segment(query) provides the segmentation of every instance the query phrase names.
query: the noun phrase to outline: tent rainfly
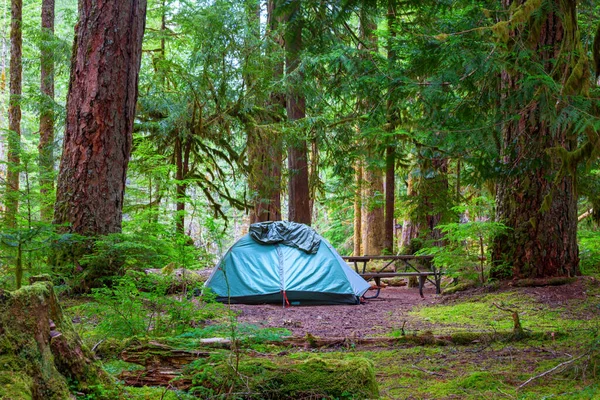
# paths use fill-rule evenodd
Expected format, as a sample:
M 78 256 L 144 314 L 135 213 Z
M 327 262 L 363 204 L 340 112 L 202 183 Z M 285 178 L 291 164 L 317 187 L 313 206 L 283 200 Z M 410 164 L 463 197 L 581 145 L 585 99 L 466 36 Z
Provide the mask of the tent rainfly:
M 255 223 L 250 226 L 249 233 L 236 242 L 223 257 L 213 271 L 204 286 L 216 293 L 218 301 L 225 302 L 250 304 L 273 303 L 287 305 L 346 304 L 359 304 L 359 298 L 371 287 L 365 280 L 348 266 L 333 247 L 310 227 L 298 223 L 283 221 Z

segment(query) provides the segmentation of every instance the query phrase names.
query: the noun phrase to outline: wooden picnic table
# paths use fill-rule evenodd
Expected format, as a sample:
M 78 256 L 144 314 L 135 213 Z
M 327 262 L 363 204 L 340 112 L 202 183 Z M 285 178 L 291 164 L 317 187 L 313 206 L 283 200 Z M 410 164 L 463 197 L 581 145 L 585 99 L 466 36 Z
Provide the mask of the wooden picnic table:
M 442 271 L 435 268 L 431 262 L 434 256 L 396 255 L 390 255 L 388 256 L 343 256 L 342 258 L 348 262 L 353 263 L 355 271 L 361 275 L 366 280 L 374 279 L 377 287 L 377 291 L 375 295 L 367 298 L 375 298 L 379 296 L 381 285 L 381 279 L 386 278 L 404 276 L 410 277 L 413 276 L 417 277 L 419 281 L 419 292 L 421 297 L 424 297 L 423 292 L 423 287 L 426 280 L 432 283 L 436 288 L 436 294 L 441 293 L 441 281 Z M 367 271 L 367 264 L 371 261 L 379 261 L 377 260 L 386 262 L 384 266 L 375 271 Z M 423 271 L 418 269 L 416 265 L 417 261 L 424 261 L 430 264 L 430 271 Z M 397 261 L 401 261 L 404 268 L 403 270 L 398 270 Z M 358 267 L 362 263 L 362 269 Z M 434 278 L 431 281 L 430 277 Z

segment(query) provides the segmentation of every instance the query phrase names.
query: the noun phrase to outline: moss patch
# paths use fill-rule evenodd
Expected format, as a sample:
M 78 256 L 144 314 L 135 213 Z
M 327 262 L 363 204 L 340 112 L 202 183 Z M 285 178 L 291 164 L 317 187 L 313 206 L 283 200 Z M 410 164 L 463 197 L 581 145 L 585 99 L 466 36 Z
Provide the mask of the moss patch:
M 589 321 L 582 321 L 565 314 L 560 308 L 552 308 L 536 301 L 534 297 L 515 291 L 500 293 L 495 293 L 469 299 L 449 305 L 440 305 L 433 307 L 423 307 L 413 311 L 410 315 L 439 326 L 438 331 L 449 333 L 457 331 L 492 332 L 504 331 L 504 332 L 513 330 L 513 321 L 510 313 L 498 309 L 494 304 L 517 311 L 524 329 L 541 333 L 548 332 L 562 333 L 570 329 L 579 329 L 590 326 Z M 574 307 L 579 302 L 573 301 Z
M 7 399 L 33 398 L 38 399 L 70 399 L 70 389 L 92 395 L 95 399 L 114 398 L 114 394 L 106 392 L 115 389 L 112 381 L 101 369 L 88 349 L 82 344 L 69 319 L 65 318 L 59 305 L 50 282 L 38 282 L 15 291 L 0 293 L 0 380 L 0 398 Z
M 267 359 L 263 358 L 242 359 L 238 362 L 227 358 L 217 360 L 213 359 L 203 360 L 191 366 L 192 379 L 194 386 L 191 391 L 200 396 L 213 396 L 223 393 L 224 388 L 235 388 L 250 394 L 248 398 L 265 399 L 298 398 L 359 399 L 380 397 L 373 366 L 369 360 L 359 357 L 332 359 L 313 356 L 303 360 L 293 361 L 280 358 Z
M 33 380 L 28 376 L 20 373 L 9 371 L 0 371 L 0 399 L 13 400 L 29 400 L 33 399 Z M 0 368 L 2 367 L 0 363 Z

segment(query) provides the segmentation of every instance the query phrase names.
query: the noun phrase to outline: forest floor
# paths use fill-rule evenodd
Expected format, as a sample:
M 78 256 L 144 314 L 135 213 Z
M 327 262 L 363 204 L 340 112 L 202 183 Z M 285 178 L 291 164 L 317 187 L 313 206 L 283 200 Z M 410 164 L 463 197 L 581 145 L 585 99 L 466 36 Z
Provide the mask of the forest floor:
M 237 322 L 248 323 L 267 328 L 286 328 L 295 336 L 303 336 L 307 334 L 322 337 L 349 337 L 353 338 L 386 335 L 404 328 L 405 333 L 416 334 L 428 331 L 444 333 L 451 324 L 442 326 L 418 317 L 417 309 L 442 304 L 453 304 L 474 300 L 486 294 L 484 289 L 475 289 L 455 295 L 444 296 L 436 295 L 433 285 L 426 284 L 424 291 L 424 298 L 420 297 L 418 289 L 405 286 L 389 286 L 381 290 L 378 298 L 366 300 L 364 304 L 357 305 L 290 307 L 286 308 L 276 305 L 232 305 L 231 308 L 238 313 Z M 584 300 L 586 297 L 583 279 L 570 284 L 555 286 L 518 288 L 519 296 L 530 296 L 535 303 L 551 308 L 563 307 L 575 300 Z M 509 293 L 514 289 L 507 285 L 495 291 L 496 294 Z M 587 310 L 588 315 L 582 318 L 592 318 L 595 310 Z M 456 327 L 460 327 L 461 322 L 457 321 Z
M 286 328 L 295 336 L 303 336 L 307 334 L 322 337 L 359 337 L 384 335 L 401 328 L 403 323 L 407 321 L 407 328 L 414 332 L 429 329 L 426 323 L 410 316 L 409 312 L 420 305 L 429 306 L 437 304 L 442 300 L 435 294 L 435 288 L 424 288 L 424 298 L 419 297 L 418 288 L 396 287 L 387 287 L 382 289 L 378 298 L 367 300 L 360 305 L 312 306 L 289 307 L 285 308 L 278 305 L 243 305 L 239 304 L 231 305 L 232 310 L 238 313 L 237 322 L 254 324 L 267 328 Z
M 372 363 L 381 399 L 600 399 L 599 375 L 600 371 L 600 281 L 592 277 L 582 277 L 570 283 L 558 286 L 528 287 L 512 287 L 509 283 L 499 287 L 478 288 L 450 295 L 436 295 L 432 286 L 426 286 L 423 299 L 416 288 L 388 287 L 382 290 L 378 299 L 367 300 L 365 304 L 350 306 L 321 306 L 284 308 L 273 305 L 230 305 L 233 317 L 220 317 L 216 314 L 204 324 L 181 336 L 151 339 L 188 350 L 198 348 L 201 338 L 220 336 L 225 338 L 233 329 L 244 340 L 244 335 L 254 340 L 242 341 L 241 359 L 262 358 L 281 366 L 318 357 L 325 360 L 344 360 L 367 359 Z M 185 392 L 167 391 L 163 388 L 126 388 L 130 399 L 190 399 Z M 106 370 L 117 376 L 126 368 L 140 368 L 121 361 L 105 359 Z M 344 342 L 322 347 L 315 346 L 311 338 L 341 338 L 347 338 Z M 517 313 L 525 333 L 524 339 L 511 336 L 514 327 L 513 312 Z M 92 324 L 80 328 L 85 340 L 87 329 L 97 329 Z M 290 335 L 305 346 L 290 344 Z

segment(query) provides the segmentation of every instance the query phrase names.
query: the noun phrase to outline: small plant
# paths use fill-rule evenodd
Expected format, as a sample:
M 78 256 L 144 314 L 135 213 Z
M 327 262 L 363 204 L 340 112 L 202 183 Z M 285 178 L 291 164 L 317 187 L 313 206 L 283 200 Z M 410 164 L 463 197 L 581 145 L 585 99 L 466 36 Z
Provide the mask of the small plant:
M 134 336 L 150 336 L 157 337 L 161 336 L 178 335 L 192 328 L 205 319 L 214 318 L 220 314 L 222 306 L 217 303 L 202 303 L 198 305 L 184 295 L 169 295 L 169 289 L 173 284 L 172 277 L 156 274 L 148 275 L 139 272 L 131 271 L 124 276 L 117 279 L 113 287 L 103 287 L 92 291 L 93 302 L 80 306 L 87 315 L 98 321 L 90 335 L 102 338 L 112 337 L 120 340 Z M 200 286 L 199 281 L 194 284 Z
M 483 284 L 486 280 L 485 272 L 487 263 L 490 257 L 489 250 L 489 245 L 496 236 L 505 232 L 509 229 L 503 224 L 491 221 L 485 216 L 489 214 L 491 207 L 489 200 L 481 197 L 474 200 L 474 204 L 469 207 L 454 207 L 455 211 L 472 219 L 461 223 L 451 223 L 437 226 L 444 234 L 445 245 L 440 247 L 426 247 L 417 252 L 418 255 L 433 255 L 436 267 L 443 269 L 448 276 L 465 278 L 471 280 L 478 280 Z

